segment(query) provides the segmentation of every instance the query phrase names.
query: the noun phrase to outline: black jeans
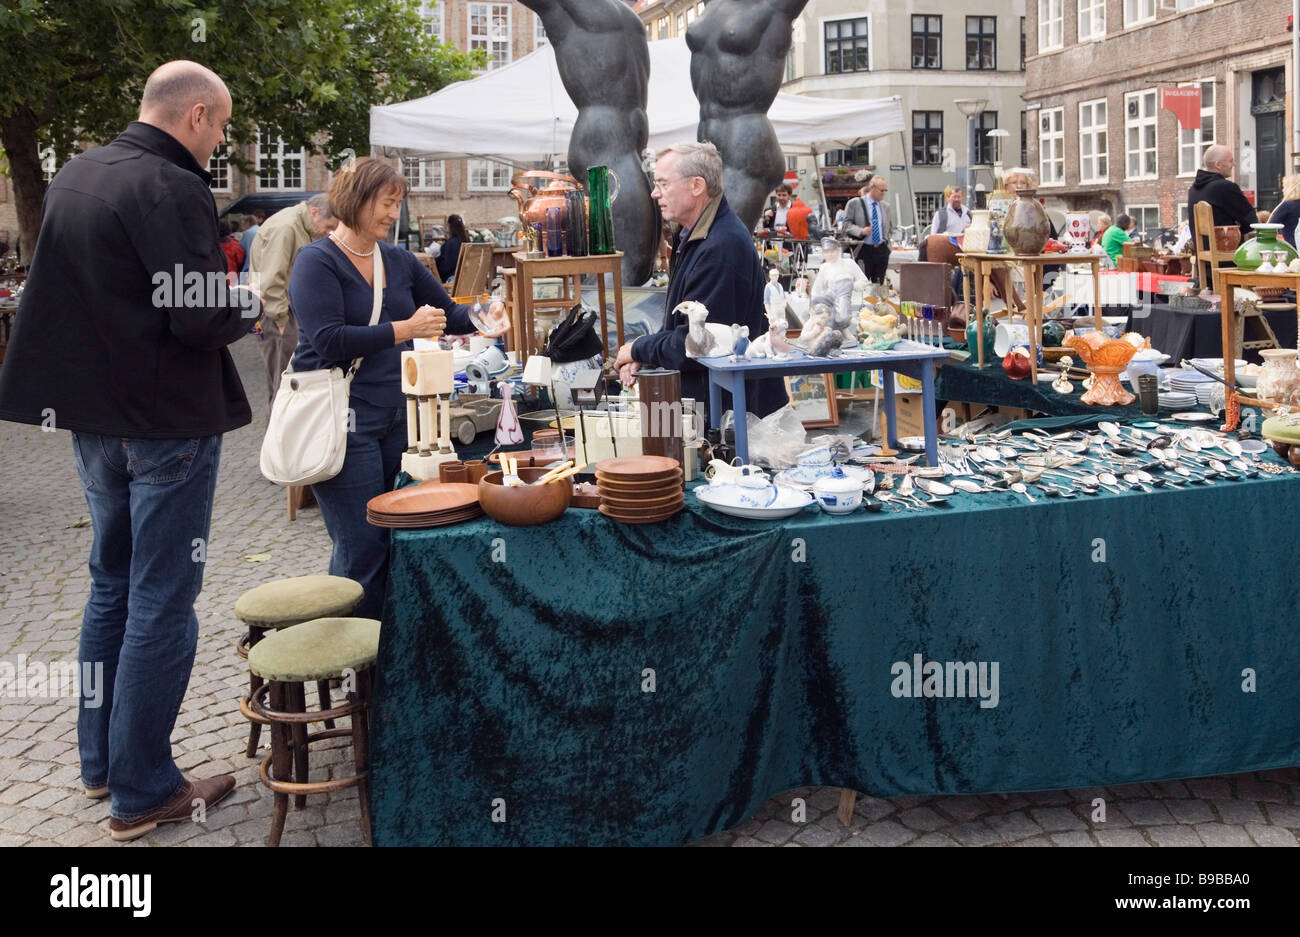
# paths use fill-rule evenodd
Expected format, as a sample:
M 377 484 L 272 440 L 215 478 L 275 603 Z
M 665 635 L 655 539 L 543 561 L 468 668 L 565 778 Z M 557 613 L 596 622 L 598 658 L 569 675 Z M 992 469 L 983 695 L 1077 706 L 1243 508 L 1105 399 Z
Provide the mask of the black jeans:
M 860 248 L 857 259 L 869 280 L 876 283 L 884 283 L 890 252 L 890 247 L 887 243 L 872 245 L 863 243 Z

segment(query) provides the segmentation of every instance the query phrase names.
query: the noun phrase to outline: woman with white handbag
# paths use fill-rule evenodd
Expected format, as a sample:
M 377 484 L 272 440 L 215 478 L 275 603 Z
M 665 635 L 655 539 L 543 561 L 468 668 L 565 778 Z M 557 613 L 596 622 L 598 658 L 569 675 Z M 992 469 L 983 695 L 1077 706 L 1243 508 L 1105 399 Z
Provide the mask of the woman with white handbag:
M 454 304 L 442 286 L 410 252 L 384 241 L 389 229 L 397 220 L 409 183 L 386 162 L 363 157 L 336 174 L 329 191 L 330 208 L 340 222 L 334 233 L 303 248 L 296 258 L 289 286 L 290 304 L 299 324 L 299 343 L 291 363 L 293 372 L 328 373 L 348 394 L 346 452 L 335 476 L 311 482 L 333 544 L 329 573 L 358 581 L 364 588 L 364 600 L 354 615 L 381 619 L 387 578 L 389 531 L 366 523 L 366 503 L 392 487 L 407 440 L 405 401 L 399 385 L 400 352 L 411 349 L 412 339 L 476 332 L 467 306 Z M 347 370 L 352 365 L 351 387 L 339 382 L 337 367 Z M 286 374 L 282 385 L 291 385 L 293 375 Z

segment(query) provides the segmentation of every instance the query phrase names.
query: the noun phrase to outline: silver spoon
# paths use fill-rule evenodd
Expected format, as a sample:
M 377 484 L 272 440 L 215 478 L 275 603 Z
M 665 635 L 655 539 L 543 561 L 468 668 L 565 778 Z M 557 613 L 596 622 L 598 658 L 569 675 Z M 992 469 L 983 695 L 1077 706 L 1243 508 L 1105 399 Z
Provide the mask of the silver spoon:
M 1027 486 L 1022 482 L 1018 481 L 1011 484 L 1011 490 L 1017 493 L 1024 495 L 1027 500 L 1032 503 L 1037 501 L 1028 492 Z

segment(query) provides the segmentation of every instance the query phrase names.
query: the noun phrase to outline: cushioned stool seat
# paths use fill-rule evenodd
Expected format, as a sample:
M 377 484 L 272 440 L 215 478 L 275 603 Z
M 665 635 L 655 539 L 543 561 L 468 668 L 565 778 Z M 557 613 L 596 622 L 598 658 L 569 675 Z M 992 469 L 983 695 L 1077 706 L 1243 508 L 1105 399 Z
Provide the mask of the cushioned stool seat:
M 241 656 L 247 657 L 249 649 L 260 641 L 267 631 L 288 628 L 310 620 L 350 615 L 362 601 L 364 592 L 360 584 L 347 578 L 328 575 L 309 575 L 278 580 L 258 586 L 241 595 L 235 604 L 235 615 L 248 629 L 235 648 Z M 260 736 L 262 721 L 252 718 L 246 754 L 250 759 L 256 755 Z M 318 681 L 318 692 L 322 709 L 329 709 L 329 680 Z M 250 676 L 250 695 L 262 685 L 262 679 L 253 672 Z M 331 721 L 326 727 L 334 728 Z
M 357 787 L 364 835 L 368 843 L 370 834 L 368 794 L 368 720 L 371 677 L 378 651 L 380 623 L 373 619 L 330 617 L 305 622 L 266 636 L 249 650 L 249 671 L 266 682 L 249 696 L 246 715 L 269 723 L 273 749 L 259 766 L 259 777 L 275 794 L 269 845 L 279 844 L 287 815 L 289 794 L 295 796 L 297 806 L 303 806 L 307 795 Z M 308 749 L 312 741 L 350 735 L 353 747 L 354 775 L 315 783 L 308 780 Z M 306 712 L 303 684 L 340 678 L 348 699 L 343 705 L 314 712 Z M 332 721 L 349 715 L 352 727 L 308 734 L 307 723 Z
M 1270 440 L 1296 445 L 1300 445 L 1300 424 L 1289 422 L 1287 418 L 1279 417 L 1270 417 L 1263 422 L 1260 432 L 1263 437 Z

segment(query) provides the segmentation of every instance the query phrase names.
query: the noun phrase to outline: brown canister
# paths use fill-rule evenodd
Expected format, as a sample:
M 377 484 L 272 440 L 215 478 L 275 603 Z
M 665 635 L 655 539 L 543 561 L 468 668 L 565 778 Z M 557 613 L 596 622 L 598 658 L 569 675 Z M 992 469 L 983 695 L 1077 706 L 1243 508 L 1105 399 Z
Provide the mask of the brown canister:
M 440 464 L 439 469 L 439 480 L 444 483 L 468 483 L 468 472 L 464 463 L 460 461 L 448 461 Z
M 469 484 L 477 484 L 482 477 L 487 474 L 489 468 L 487 464 L 484 460 L 468 460 L 464 462 L 468 477 L 467 480 Z
M 680 371 L 664 369 L 651 369 L 637 371 L 637 385 L 640 392 L 642 453 L 649 455 L 657 455 L 676 459 L 680 465 L 684 457 Z

